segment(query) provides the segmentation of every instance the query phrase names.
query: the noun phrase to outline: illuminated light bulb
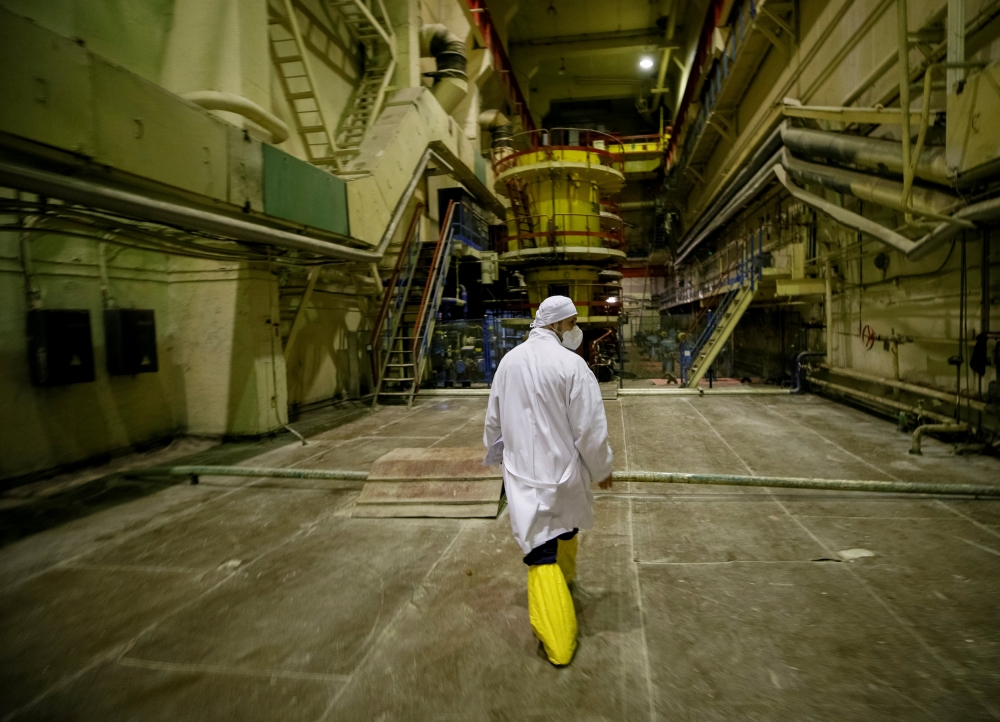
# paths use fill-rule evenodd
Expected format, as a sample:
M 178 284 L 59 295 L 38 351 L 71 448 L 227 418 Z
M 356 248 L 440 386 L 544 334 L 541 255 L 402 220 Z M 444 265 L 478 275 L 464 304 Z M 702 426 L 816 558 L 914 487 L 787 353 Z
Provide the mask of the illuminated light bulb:
M 618 300 L 616 296 L 610 296 L 606 299 L 608 303 L 617 303 Z
M 648 56 L 645 56 L 640 59 L 639 64 L 640 68 L 647 70 L 653 67 L 654 62 L 652 58 Z

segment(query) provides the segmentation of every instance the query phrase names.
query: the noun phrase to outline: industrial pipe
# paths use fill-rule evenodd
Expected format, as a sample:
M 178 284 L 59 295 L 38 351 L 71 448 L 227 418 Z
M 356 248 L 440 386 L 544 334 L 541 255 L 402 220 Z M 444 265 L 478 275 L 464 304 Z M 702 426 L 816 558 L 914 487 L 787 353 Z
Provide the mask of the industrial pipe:
M 435 79 L 432 89 L 433 94 L 447 114 L 451 113 L 468 92 L 466 48 L 464 42 L 442 24 L 428 24 L 421 27 L 420 35 L 420 48 L 422 57 L 434 57 L 436 62 L 436 71 L 426 74 Z
M 133 474 L 141 476 L 184 476 L 191 477 L 191 484 L 197 484 L 200 476 L 224 476 L 335 480 L 357 480 L 364 481 L 368 476 L 368 472 L 360 471 L 283 468 L 273 468 L 226 466 L 191 465 L 191 466 L 157 467 L 136 470 Z
M 821 366 L 832 374 L 880 384 L 943 401 L 957 406 L 966 404 L 978 411 L 986 411 L 986 403 L 970 399 L 960 398 L 951 393 L 937 390 L 906 382 L 886 378 L 842 367 Z
M 874 171 L 903 176 L 902 144 L 897 141 L 793 127 L 785 124 L 781 130 L 781 136 L 786 147 L 794 153 L 869 169 Z M 943 185 L 950 185 L 944 146 L 933 146 L 922 149 L 915 172 L 917 178 Z
M 290 134 L 287 124 L 279 118 L 255 103 L 241 96 L 220 91 L 207 90 L 184 93 L 181 97 L 207 110 L 217 110 L 235 113 L 244 117 L 259 125 L 269 132 L 273 143 L 280 144 L 289 138 Z
M 804 391 L 802 362 L 805 357 L 818 357 L 827 356 L 826 352 L 813 352 L 805 351 L 800 353 L 796 357 L 795 370 L 796 386 L 790 390 L 790 394 L 800 394 Z
M 623 212 L 635 211 L 653 209 L 656 207 L 656 200 L 645 200 L 641 201 L 623 202 L 619 204 L 619 208 Z
M 1000 221 L 1000 196 L 967 206 L 954 213 L 949 220 L 944 221 L 915 242 L 884 226 L 831 203 L 799 187 L 788 178 L 788 174 L 780 164 L 775 164 L 771 169 L 793 197 L 821 211 L 847 227 L 866 233 L 901 252 L 910 260 L 919 260 L 942 244 L 954 238 L 966 225 L 955 221 Z
M 324 257 L 350 261 L 371 262 L 380 260 L 382 253 L 362 250 L 211 212 L 152 198 L 90 181 L 41 170 L 6 161 L 0 161 L 0 185 L 59 199 L 76 204 L 98 208 L 131 217 L 222 236 L 238 241 L 259 243 L 308 252 Z M 352 237 L 330 233 L 343 241 L 358 241 Z
M 866 492 L 968 495 L 979 496 L 1000 496 L 1000 485 L 961 483 L 921 482 L 833 479 L 707 474 L 688 474 L 672 472 L 613 472 L 613 479 L 617 481 L 700 484 L 753 487 L 788 488 Z
M 943 423 L 953 423 L 952 418 L 918 407 L 914 407 L 897 401 L 829 382 L 807 375 L 808 383 L 837 393 L 873 403 L 884 405 L 916 416 L 920 418 L 928 418 Z
M 827 479 L 788 477 L 726 475 L 718 474 L 692 474 L 672 472 L 639 472 L 613 472 L 613 479 L 622 482 L 701 484 L 752 487 L 789 488 L 868 492 L 933 494 L 987 496 L 1000 496 L 1000 485 L 957 483 Z M 223 476 L 339 480 L 367 480 L 368 472 L 311 469 L 242 467 L 238 466 L 176 466 L 147 468 L 128 473 L 137 476 L 189 476 L 195 484 L 199 476 Z
M 732 199 L 746 187 L 754 184 L 762 170 L 771 168 L 776 161 L 774 156 L 782 147 L 781 129 L 788 125 L 786 121 L 769 134 L 761 146 L 751 157 L 748 163 L 741 167 L 735 176 L 693 226 L 680 241 L 678 248 L 678 256 L 674 265 L 677 266 L 719 225 L 714 222 L 724 213 L 733 207 Z M 710 224 L 711 228 L 706 229 Z
M 964 204 L 960 198 L 944 191 L 916 186 L 910 186 L 909 209 L 903 205 L 904 184 L 879 176 L 796 159 L 786 152 L 782 159 L 782 166 L 802 183 L 812 183 L 880 205 L 902 211 L 912 210 L 927 216 L 945 216 Z
M 513 127 L 511 121 L 503 114 L 499 110 L 493 109 L 481 111 L 478 117 L 478 123 L 480 127 L 488 131 L 492 134 L 492 139 L 491 148 L 495 149 L 500 147 L 507 148 L 511 147 L 513 132 Z
M 943 424 L 926 424 L 918 426 L 913 432 L 911 448 L 908 453 L 916 455 L 922 455 L 921 446 L 922 437 L 925 433 L 934 432 L 964 432 L 968 430 L 968 424 L 964 423 L 952 424 L 941 423 Z

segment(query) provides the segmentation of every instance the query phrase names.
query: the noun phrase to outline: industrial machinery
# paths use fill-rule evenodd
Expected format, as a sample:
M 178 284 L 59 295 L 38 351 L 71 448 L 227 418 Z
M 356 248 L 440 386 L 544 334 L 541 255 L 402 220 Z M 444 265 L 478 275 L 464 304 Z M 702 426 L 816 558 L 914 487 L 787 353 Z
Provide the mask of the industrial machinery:
M 622 221 L 613 199 L 625 182 L 622 143 L 610 134 L 589 130 L 558 128 L 515 134 L 507 144 L 494 148 L 495 191 L 510 199 L 506 237 L 498 249 L 501 268 L 522 280 L 527 298 L 511 298 L 507 309 L 523 311 L 523 318 L 504 318 L 503 326 L 526 328 L 542 299 L 552 295 L 570 296 L 578 310 L 578 323 L 586 334 L 580 352 L 603 381 L 613 377 L 618 357 L 618 317 L 621 306 L 621 275 L 615 267 L 625 258 Z

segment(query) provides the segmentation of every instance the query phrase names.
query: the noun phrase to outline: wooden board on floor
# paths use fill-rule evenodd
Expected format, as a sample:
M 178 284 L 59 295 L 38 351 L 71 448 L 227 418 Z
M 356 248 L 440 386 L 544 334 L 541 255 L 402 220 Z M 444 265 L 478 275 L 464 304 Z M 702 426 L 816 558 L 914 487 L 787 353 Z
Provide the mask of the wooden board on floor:
M 495 518 L 499 512 L 503 482 L 501 466 L 483 467 L 482 462 L 485 451 L 482 447 L 433 449 L 415 448 L 398 448 L 386 454 L 375 461 L 353 511 L 353 517 L 416 517 Z

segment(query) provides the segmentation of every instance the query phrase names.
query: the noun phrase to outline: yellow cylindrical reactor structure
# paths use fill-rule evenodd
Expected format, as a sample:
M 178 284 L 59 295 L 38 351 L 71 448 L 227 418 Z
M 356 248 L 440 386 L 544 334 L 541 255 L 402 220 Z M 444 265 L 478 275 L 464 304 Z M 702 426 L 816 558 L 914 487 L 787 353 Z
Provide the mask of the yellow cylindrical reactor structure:
M 531 314 L 545 297 L 565 294 L 573 299 L 578 311 L 578 323 L 585 327 L 617 326 L 621 300 L 619 275 L 605 272 L 625 258 L 621 219 L 608 199 L 619 191 L 624 183 L 624 167 L 620 143 L 611 136 L 588 130 L 557 129 L 530 132 L 514 137 L 514 148 L 498 148 L 494 157 L 495 191 L 509 198 L 511 207 L 508 213 L 506 246 L 500 251 L 500 264 L 517 267 L 525 278 Z M 528 147 L 517 151 L 517 145 Z

